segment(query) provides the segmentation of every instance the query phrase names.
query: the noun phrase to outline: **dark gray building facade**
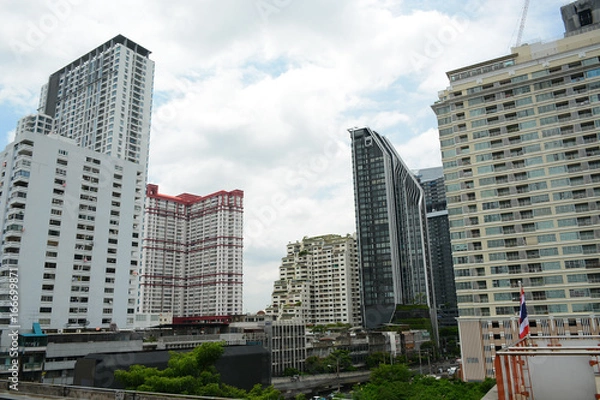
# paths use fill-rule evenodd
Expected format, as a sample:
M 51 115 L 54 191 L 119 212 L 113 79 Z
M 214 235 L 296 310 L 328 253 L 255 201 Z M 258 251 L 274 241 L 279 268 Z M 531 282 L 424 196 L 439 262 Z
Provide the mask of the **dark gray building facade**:
M 367 127 L 349 129 L 352 143 L 352 150 L 357 240 L 359 256 L 364 326 L 369 330 L 392 322 L 397 305 L 428 305 L 431 311 L 436 309 L 428 247 L 426 214 L 424 193 L 416 178 L 403 162 L 391 143 L 384 137 Z M 436 318 L 432 318 L 433 329 L 437 332 Z
M 458 317 L 457 303 L 450 237 L 450 233 L 444 180 L 442 167 L 433 167 L 419 170 L 415 172 L 425 193 L 425 197 L 430 253 L 438 320 L 439 326 L 446 326 L 457 325 L 456 317 Z

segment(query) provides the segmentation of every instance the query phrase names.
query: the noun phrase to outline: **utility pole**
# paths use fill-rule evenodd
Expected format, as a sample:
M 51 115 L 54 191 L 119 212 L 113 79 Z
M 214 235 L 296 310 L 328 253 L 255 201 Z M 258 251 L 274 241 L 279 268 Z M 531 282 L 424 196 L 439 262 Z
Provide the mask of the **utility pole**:
M 336 356 L 336 360 L 337 372 L 336 376 L 337 384 L 337 391 L 339 394 L 340 390 L 340 367 L 339 354 L 337 358 Z
M 432 371 L 430 357 L 430 353 L 428 349 L 427 354 L 427 358 L 428 362 L 429 370 L 430 375 L 432 375 Z
M 336 361 L 336 375 L 337 387 L 337 391 L 340 392 L 340 385 L 341 387 L 340 380 L 340 365 L 339 354 L 335 357 Z M 328 365 L 329 368 L 333 367 L 332 365 Z

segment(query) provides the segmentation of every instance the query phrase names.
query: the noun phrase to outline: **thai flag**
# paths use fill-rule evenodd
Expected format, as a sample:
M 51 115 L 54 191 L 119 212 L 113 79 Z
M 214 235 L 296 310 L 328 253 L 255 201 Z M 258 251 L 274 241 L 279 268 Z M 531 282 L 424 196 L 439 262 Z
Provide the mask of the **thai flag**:
M 521 287 L 520 302 L 519 326 L 519 338 L 522 339 L 529 334 L 529 323 L 526 306 L 524 289 L 525 288 Z

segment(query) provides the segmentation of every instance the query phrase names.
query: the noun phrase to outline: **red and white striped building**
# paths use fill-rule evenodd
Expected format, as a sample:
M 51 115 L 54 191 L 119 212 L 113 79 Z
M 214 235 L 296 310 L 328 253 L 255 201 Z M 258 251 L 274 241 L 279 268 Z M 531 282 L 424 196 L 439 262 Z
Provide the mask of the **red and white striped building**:
M 221 191 L 205 196 L 199 196 L 186 193 L 174 196 L 159 193 L 157 185 L 148 184 L 146 191 L 143 256 L 140 280 L 139 313 L 172 314 L 175 321 L 184 322 L 188 319 L 205 318 L 209 321 L 242 313 L 243 301 L 243 190 Z

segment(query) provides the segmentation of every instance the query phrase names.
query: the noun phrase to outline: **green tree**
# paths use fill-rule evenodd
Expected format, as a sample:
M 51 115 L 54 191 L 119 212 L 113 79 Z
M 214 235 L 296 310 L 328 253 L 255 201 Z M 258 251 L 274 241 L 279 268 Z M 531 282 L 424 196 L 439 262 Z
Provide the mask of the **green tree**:
M 329 369 L 334 368 L 334 372 L 339 371 L 348 371 L 356 369 L 352 366 L 352 361 L 350 355 L 350 351 L 346 350 L 337 349 L 332 352 L 323 360 L 323 364 L 329 368 Z
M 460 357 L 460 348 L 458 345 L 458 327 L 453 326 L 451 327 L 444 327 L 439 330 L 439 336 L 441 348 L 445 356 L 452 357 Z
M 124 385 L 126 389 L 135 389 L 144 383 L 145 381 L 153 376 L 156 376 L 160 374 L 159 370 L 155 368 L 150 368 L 140 365 L 132 365 L 128 371 L 119 370 L 115 371 L 115 377 Z
M 388 354 L 384 352 L 373 352 L 368 355 L 365 361 L 365 363 L 368 369 L 372 369 L 377 367 L 381 364 L 390 363 L 389 360 L 389 354 Z
M 399 364 L 395 365 L 381 365 L 372 371 L 369 383 L 355 386 L 352 399 L 359 400 L 474 400 L 480 400 L 494 385 L 496 381 L 488 379 L 480 383 L 467 383 L 460 381 L 441 379 L 420 375 L 416 376 L 404 365 Z
M 133 365 L 127 371 L 121 370 L 115 371 L 115 377 L 124 385 L 126 389 L 152 392 L 237 398 L 245 398 L 253 400 L 278 400 L 283 398 L 280 392 L 276 390 L 271 386 L 264 388 L 257 384 L 250 392 L 222 383 L 219 375 L 214 365 L 224 352 L 223 343 L 203 343 L 190 352 L 182 353 L 172 352 L 166 369 L 160 370 L 139 365 Z
M 325 369 L 324 364 L 322 359 L 316 356 L 309 356 L 305 361 L 305 370 L 310 374 L 316 374 L 323 373 Z
M 369 354 L 366 358 L 365 362 L 367 369 L 371 370 L 377 367 L 382 364 L 403 364 L 407 363 L 407 357 L 404 355 L 400 355 L 392 358 L 390 353 L 382 352 L 375 352 Z
M 272 386 L 264 388 L 259 384 L 256 384 L 247 395 L 245 398 L 251 400 L 279 400 L 283 399 L 282 394 Z
M 370 378 L 370 383 L 377 385 L 381 385 L 387 382 L 409 382 L 413 375 L 412 371 L 404 364 L 396 364 L 392 365 L 386 364 L 382 364 L 377 368 L 372 371 Z
M 289 377 L 298 375 L 302 374 L 300 373 L 302 372 L 295 368 L 294 368 L 289 367 L 285 368 L 283 372 L 283 376 Z
M 390 382 L 384 385 L 375 385 L 371 383 L 361 386 L 353 391 L 353 400 L 406 400 L 410 399 L 410 383 L 406 382 Z
M 313 334 L 323 334 L 328 331 L 328 327 L 324 325 L 315 325 L 310 328 Z
M 422 343 L 421 343 L 420 347 L 423 358 L 424 356 L 426 359 L 428 354 L 433 360 L 437 359 L 437 349 L 435 343 L 432 341 L 426 341 Z

